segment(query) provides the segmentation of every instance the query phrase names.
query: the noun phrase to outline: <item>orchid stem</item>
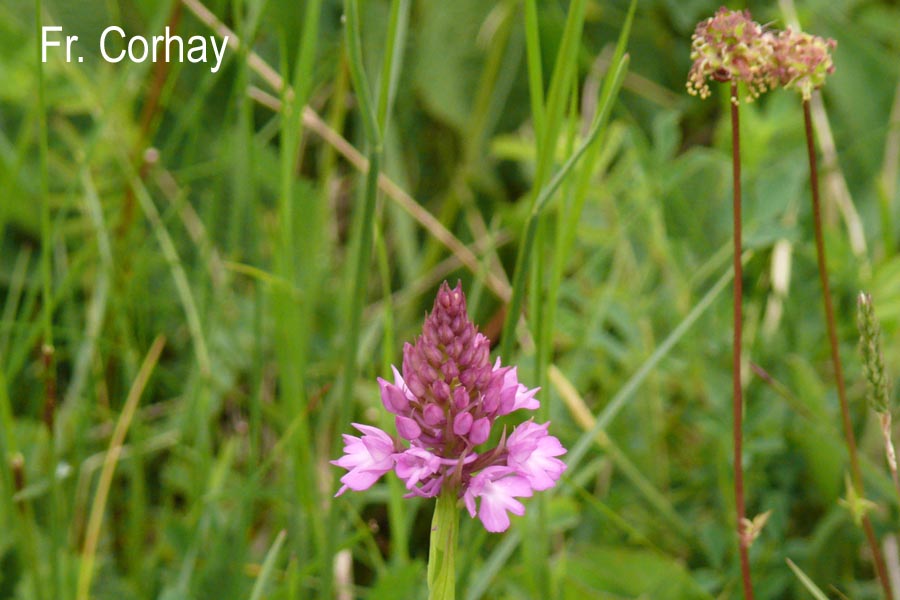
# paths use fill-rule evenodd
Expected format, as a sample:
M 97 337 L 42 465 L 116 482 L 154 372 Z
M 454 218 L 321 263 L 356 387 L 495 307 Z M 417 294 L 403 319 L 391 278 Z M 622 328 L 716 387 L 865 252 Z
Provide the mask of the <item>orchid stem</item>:
M 433 517 L 427 573 L 429 593 L 429 600 L 455 600 L 455 553 L 457 542 L 459 516 L 457 506 L 457 499 L 458 491 L 456 487 L 448 486 L 438 496 Z

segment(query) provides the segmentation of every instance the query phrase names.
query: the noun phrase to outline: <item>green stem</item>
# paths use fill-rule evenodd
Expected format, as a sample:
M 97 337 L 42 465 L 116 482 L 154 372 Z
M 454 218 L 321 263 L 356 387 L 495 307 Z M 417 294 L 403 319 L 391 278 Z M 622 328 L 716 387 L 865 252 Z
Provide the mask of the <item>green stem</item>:
M 400 0 L 393 0 L 382 75 L 381 97 L 373 100 L 369 87 L 362 50 L 359 0 L 345 0 L 343 4 L 345 20 L 344 40 L 353 89 L 356 98 L 368 148 L 364 199 L 355 216 L 354 251 L 349 266 L 351 279 L 347 282 L 346 337 L 344 341 L 342 381 L 336 422 L 342 427 L 349 422 L 352 409 L 353 389 L 357 374 L 357 360 L 363 304 L 366 299 L 371 262 L 374 229 L 378 226 L 376 206 L 378 195 L 378 180 L 382 163 L 384 127 L 389 118 L 391 93 L 402 55 L 402 43 L 409 4 Z M 330 598 L 332 589 L 332 574 L 329 566 L 323 576 L 321 591 L 322 597 Z M 336 531 L 338 516 L 335 505 L 331 503 L 327 519 L 329 531 Z M 335 548 L 335 534 L 328 536 L 325 554 L 329 565 L 333 559 Z M 340 452 L 341 438 L 336 436 L 333 448 L 335 454 Z
M 429 592 L 429 600 L 453 600 L 455 596 L 455 554 L 457 543 L 459 517 L 457 507 L 457 490 L 454 486 L 444 489 L 438 497 L 432 522 L 428 568 L 427 573 Z
M 41 208 L 40 214 L 41 234 L 42 323 L 43 337 L 42 350 L 44 394 L 43 419 L 48 431 L 49 448 L 47 470 L 51 488 L 49 503 L 49 519 L 51 531 L 51 548 L 49 554 L 50 576 L 50 590 L 52 597 L 60 597 L 61 575 L 58 553 L 63 543 L 62 536 L 61 502 L 58 478 L 56 476 L 57 448 L 54 424 L 57 400 L 57 389 L 56 366 L 52 325 L 53 313 L 52 289 L 53 285 L 52 260 L 52 229 L 49 184 L 49 148 L 42 47 L 37 47 L 37 94 L 39 133 L 38 137 L 39 151 Z M 42 25 L 42 0 L 35 0 L 35 28 L 37 39 L 41 39 Z M 37 565 L 35 565 L 35 576 L 40 577 Z
M 525 5 L 525 24 L 527 61 L 529 80 L 529 94 L 531 102 L 532 116 L 535 132 L 544 132 L 544 97 L 539 24 L 536 0 L 526 0 Z M 540 153 L 541 136 L 536 134 L 535 139 L 537 152 Z
M 17 448 L 13 425 L 13 416 L 7 389 L 6 375 L 0 369 L 0 494 L 4 499 L 3 510 L 6 514 L 6 518 L 14 524 L 14 530 L 23 552 L 32 569 L 34 596 L 37 600 L 48 598 L 40 568 L 42 558 L 38 551 L 38 532 L 30 500 L 26 499 L 15 502 L 14 497 L 17 492 L 21 492 L 24 484 L 21 470 L 18 478 L 12 471 L 17 468 L 24 471 L 24 463 Z M 18 463 L 16 467 L 13 466 L 13 457 L 17 457 Z M 6 526 L 5 522 L 0 522 L 0 526 Z
M 391 282 L 390 261 L 384 232 L 380 227 L 376 231 L 375 241 L 377 262 L 383 293 L 383 327 L 384 331 L 382 347 L 382 357 L 381 372 L 386 373 L 390 372 L 394 355 L 394 325 L 393 314 L 394 308 L 391 295 Z M 402 565 L 407 563 L 409 559 L 409 547 L 407 525 L 407 500 L 402 497 L 406 491 L 398 478 L 389 478 L 388 516 L 392 540 L 392 557 L 397 563 Z
M 843 430 L 850 460 L 851 474 L 853 484 L 859 494 L 864 495 L 863 482 L 845 387 L 842 365 L 840 358 L 837 334 L 829 281 L 823 234 L 817 165 L 809 99 L 803 99 L 804 120 L 810 171 L 811 192 L 818 271 L 822 290 L 823 302 L 830 347 L 831 358 L 834 372 L 841 411 Z M 863 515 L 862 524 L 885 598 L 889 600 L 893 598 L 891 586 L 886 567 L 870 520 L 867 515 Z

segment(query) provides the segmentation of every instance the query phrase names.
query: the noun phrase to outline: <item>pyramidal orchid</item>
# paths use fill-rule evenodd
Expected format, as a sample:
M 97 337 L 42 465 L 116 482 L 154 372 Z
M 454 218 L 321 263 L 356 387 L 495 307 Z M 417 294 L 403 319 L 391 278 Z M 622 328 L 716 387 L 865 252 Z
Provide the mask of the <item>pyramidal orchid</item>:
M 530 389 L 518 381 L 517 368 L 489 360 L 490 342 L 468 318 L 465 296 L 459 283 L 453 289 L 444 281 L 415 343 L 403 346 L 402 373 L 393 367 L 393 382 L 378 378 L 383 407 L 395 416 L 396 436 L 365 424 L 352 424 L 363 436 L 344 435 L 344 455 L 331 463 L 348 470 L 336 495 L 367 489 L 390 470 L 406 483 L 407 497 L 437 497 L 429 565 L 429 583 L 433 597 L 452 597 L 452 564 L 460 498 L 472 518 L 478 517 L 488 532 L 504 532 L 510 525 L 509 513 L 522 516 L 526 508 L 517 498 L 529 497 L 535 492 L 553 487 L 567 466 L 558 457 L 567 452 L 557 438 L 548 433 L 549 423 L 537 424 L 531 419 L 520 424 L 508 435 L 504 427 L 496 445 L 486 445 L 494 433 L 497 419 L 514 411 L 538 409 L 537 389 Z

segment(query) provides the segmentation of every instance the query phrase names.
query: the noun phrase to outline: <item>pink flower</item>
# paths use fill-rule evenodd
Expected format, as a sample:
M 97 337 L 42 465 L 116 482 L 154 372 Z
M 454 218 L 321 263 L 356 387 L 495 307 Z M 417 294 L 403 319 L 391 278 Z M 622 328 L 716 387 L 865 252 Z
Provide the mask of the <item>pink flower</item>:
M 513 469 L 500 466 L 493 466 L 484 469 L 471 479 L 464 494 L 465 505 L 470 515 L 474 518 L 476 514 L 476 498 L 481 498 L 477 513 L 486 530 L 490 532 L 502 532 L 509 528 L 510 520 L 507 511 L 520 516 L 525 512 L 525 506 L 514 497 L 530 497 L 533 491 L 526 478 L 516 475 Z
M 505 371 L 500 396 L 499 414 L 504 415 L 520 409 L 532 410 L 536 410 L 540 407 L 540 403 L 534 397 L 540 388 L 529 389 L 518 381 L 517 376 L 517 367 L 513 367 Z M 493 366 L 495 372 L 501 370 L 499 357 Z
M 526 478 L 533 489 L 540 491 L 552 488 L 566 468 L 565 463 L 555 457 L 566 453 L 566 449 L 561 444 L 557 438 L 546 433 L 550 422 L 539 425 L 531 421 L 527 421 L 518 426 L 509 437 L 507 441 L 507 449 L 509 454 L 507 458 L 507 465 Z
M 394 455 L 396 463 L 395 471 L 398 477 L 406 481 L 406 489 L 411 490 L 422 480 L 437 472 L 441 468 L 441 459 L 425 449 L 417 447 L 413 447 Z
M 368 489 L 384 474 L 394 468 L 394 460 L 393 456 L 395 452 L 394 441 L 387 433 L 375 427 L 361 424 L 353 423 L 354 427 L 364 434 L 361 438 L 346 434 L 342 435 L 345 443 L 344 449 L 345 455 L 330 463 L 349 470 L 340 480 L 344 484 L 334 496 L 339 496 L 349 489 L 360 491 Z

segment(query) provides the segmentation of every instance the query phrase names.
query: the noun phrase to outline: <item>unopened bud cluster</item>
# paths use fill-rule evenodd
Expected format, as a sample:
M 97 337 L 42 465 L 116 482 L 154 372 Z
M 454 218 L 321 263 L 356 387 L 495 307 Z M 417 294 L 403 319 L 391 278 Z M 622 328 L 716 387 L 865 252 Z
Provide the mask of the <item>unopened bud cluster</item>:
M 778 32 L 767 30 L 752 19 L 749 11 L 732 11 L 722 6 L 714 16 L 702 21 L 696 26 L 692 39 L 691 58 L 694 62 L 690 70 L 686 86 L 689 93 L 705 99 L 710 95 L 708 80 L 745 84 L 749 92 L 748 100 L 752 100 L 768 90 L 778 86 L 799 90 L 805 99 L 809 99 L 812 91 L 822 86 L 827 75 L 835 70 L 829 53 L 837 46 L 835 41 L 788 29 Z

